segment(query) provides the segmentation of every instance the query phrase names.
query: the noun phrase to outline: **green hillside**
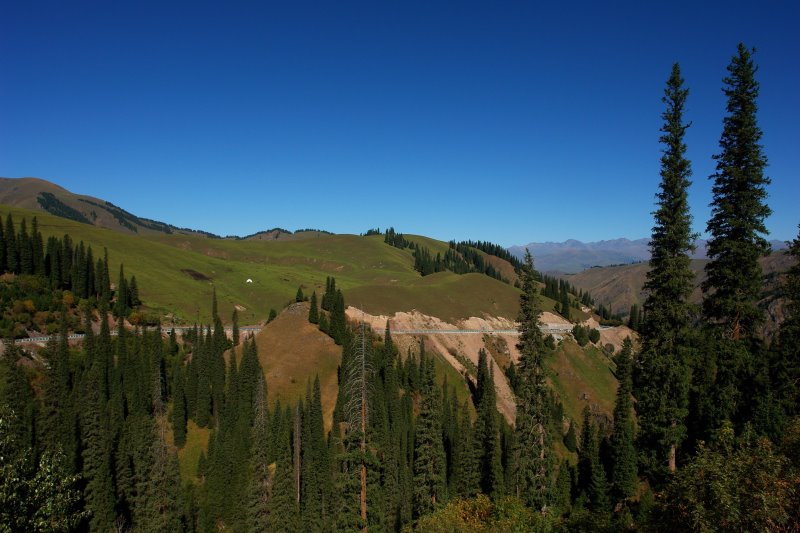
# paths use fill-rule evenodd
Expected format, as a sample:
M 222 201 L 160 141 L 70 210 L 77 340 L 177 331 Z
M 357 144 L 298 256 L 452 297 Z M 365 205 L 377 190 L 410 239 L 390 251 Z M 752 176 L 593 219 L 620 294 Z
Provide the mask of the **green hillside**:
M 216 289 L 223 318 L 230 317 L 235 304 L 240 306 L 240 322 L 253 323 L 263 320 L 272 308 L 279 309 L 294 298 L 298 285 L 307 293 L 324 289 L 326 276 L 335 276 L 338 287 L 345 291 L 348 302 L 375 314 L 416 309 L 446 319 L 461 318 L 488 314 L 511 317 L 516 313 L 517 291 L 509 285 L 479 274 L 456 275 L 448 272 L 422 277 L 414 270 L 412 250 L 395 248 L 384 243 L 382 236 L 327 235 L 319 234 L 304 239 L 271 241 L 224 239 L 213 239 L 198 235 L 152 233 L 136 235 L 114 231 L 42 213 L 3 205 L 0 212 L 4 218 L 9 212 L 17 223 L 24 217 L 30 220 L 36 215 L 44 238 L 69 234 L 76 242 L 81 240 L 92 246 L 95 257 L 100 256 L 104 247 L 108 249 L 112 281 L 116 280 L 120 262 L 126 266 L 126 275 L 136 275 L 145 306 L 168 320 L 173 315 L 182 322 L 209 321 L 208 307 L 213 285 Z M 426 246 L 446 249 L 447 243 L 414 236 Z

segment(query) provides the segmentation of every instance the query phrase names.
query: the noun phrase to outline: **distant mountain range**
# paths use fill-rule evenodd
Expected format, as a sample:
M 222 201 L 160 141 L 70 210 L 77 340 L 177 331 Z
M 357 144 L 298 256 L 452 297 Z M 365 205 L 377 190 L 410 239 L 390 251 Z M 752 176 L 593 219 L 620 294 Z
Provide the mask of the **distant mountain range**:
M 586 243 L 572 239 L 560 243 L 552 242 L 537 243 L 533 242 L 525 245 L 513 246 L 508 249 L 513 255 L 522 258 L 527 247 L 533 255 L 537 270 L 544 272 L 571 273 L 577 273 L 589 268 L 616 265 L 624 265 L 648 261 L 650 257 L 649 244 L 649 238 L 632 240 L 625 238 L 606 240 Z M 706 241 L 701 239 L 697 241 L 693 259 L 706 259 Z M 785 248 L 786 244 L 782 241 L 771 241 L 773 251 Z

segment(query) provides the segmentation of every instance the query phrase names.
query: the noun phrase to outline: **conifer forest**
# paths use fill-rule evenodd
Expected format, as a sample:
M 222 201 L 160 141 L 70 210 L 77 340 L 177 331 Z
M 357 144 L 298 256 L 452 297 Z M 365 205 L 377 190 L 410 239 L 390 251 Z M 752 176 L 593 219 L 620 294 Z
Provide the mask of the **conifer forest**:
M 402 345 L 388 320 L 379 329 L 346 313 L 353 284 L 332 273 L 319 293 L 302 285 L 284 308 L 254 319 L 266 324 L 295 309 L 337 352 L 335 394 L 327 399 L 323 375 L 293 385 L 305 391 L 289 403 L 266 379 L 270 350 L 245 329 L 244 308 L 222 315 L 215 288 L 210 299 L 194 303 L 210 321 L 177 329 L 148 310 L 142 266 L 93 247 L 74 235 L 43 236 L 38 217 L 19 217 L 0 205 L 0 332 L 5 340 L 0 360 L 0 532 L 258 532 L 799 531 L 800 515 L 800 233 L 789 245 L 790 268 L 777 281 L 784 312 L 776 328 L 766 331 L 767 311 L 761 303 L 764 275 L 759 259 L 771 252 L 764 220 L 769 216 L 767 154 L 757 117 L 759 85 L 755 51 L 740 43 L 722 81 L 726 104 L 714 165 L 708 249 L 699 303 L 692 298 L 696 276 L 689 266 L 696 239 L 688 196 L 693 174 L 685 137 L 692 125 L 684 114 L 693 96 L 678 63 L 668 69 L 662 99 L 660 181 L 655 197 L 644 303 L 626 315 L 631 332 L 618 349 L 606 354 L 616 385 L 612 411 L 605 416 L 587 402 L 579 418 L 566 416 L 566 397 L 554 386 L 555 372 L 548 363 L 561 343 L 599 346 L 600 330 L 579 325 L 584 308 L 605 328 L 624 322 L 590 294 L 562 279 L 537 271 L 530 252 L 520 260 L 498 245 L 475 240 L 437 244 L 394 230 L 371 230 L 361 239 L 384 235 L 378 246 L 394 257 L 410 253 L 417 276 L 433 281 L 441 271 L 467 276 L 515 291 L 518 357 L 499 367 L 486 349 L 458 380 L 442 370 L 442 359 L 423 334 Z M 51 196 L 44 196 L 50 214 L 88 225 L 82 214 Z M 572 328 L 557 337 L 542 329 L 541 313 L 551 311 Z M 509 382 L 513 418 L 500 413 L 497 380 Z M 47 337 L 37 349 L 20 341 L 32 331 Z

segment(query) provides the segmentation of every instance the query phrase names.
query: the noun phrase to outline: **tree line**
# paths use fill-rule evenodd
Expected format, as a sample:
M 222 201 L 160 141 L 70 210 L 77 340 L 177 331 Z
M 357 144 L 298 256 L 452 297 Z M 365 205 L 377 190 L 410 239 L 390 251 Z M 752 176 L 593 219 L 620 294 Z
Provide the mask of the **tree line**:
M 37 218 L 33 217 L 28 227 L 28 219 L 22 218 L 17 225 L 9 213 L 4 225 L 0 225 L 0 273 L 10 273 L 16 276 L 0 285 L 3 305 L 0 320 L 0 333 L 4 338 L 25 336 L 31 328 L 47 334 L 59 330 L 59 310 L 65 305 L 69 311 L 66 324 L 75 329 L 80 329 L 77 305 L 82 301 L 95 309 L 101 302 L 112 307 L 116 316 L 128 317 L 132 311 L 141 305 L 136 277 L 126 278 L 122 264 L 113 291 L 109 271 L 107 250 L 95 260 L 92 248 L 81 241 L 77 245 L 68 234 L 60 238 L 51 236 L 45 241 L 39 229 Z

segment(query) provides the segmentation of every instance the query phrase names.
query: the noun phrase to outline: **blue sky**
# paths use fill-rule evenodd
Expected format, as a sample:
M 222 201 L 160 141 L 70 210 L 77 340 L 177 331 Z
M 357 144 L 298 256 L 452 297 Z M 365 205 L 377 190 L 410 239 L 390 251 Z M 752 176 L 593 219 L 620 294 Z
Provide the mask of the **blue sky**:
M 761 89 L 759 117 L 770 175 L 770 238 L 793 239 L 800 221 L 800 137 L 797 124 L 800 113 L 800 9 L 797 2 L 400 2 L 199 2 L 183 5 L 114 2 L 80 3 L 6 2 L 0 13 L 0 176 L 36 176 L 51 180 L 75 192 L 101 197 L 142 216 L 222 234 L 246 234 L 279 225 L 288 229 L 315 227 L 354 234 L 376 226 L 445 239 L 481 239 L 509 245 L 533 241 L 590 240 L 649 236 L 659 168 L 660 98 L 673 61 L 680 61 L 689 90 L 687 143 L 694 173 L 690 197 L 697 231 L 703 231 L 709 214 L 710 180 L 725 107 L 721 80 L 739 41 L 756 48 Z

